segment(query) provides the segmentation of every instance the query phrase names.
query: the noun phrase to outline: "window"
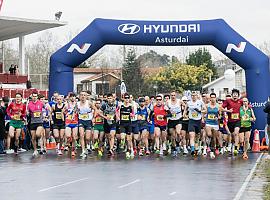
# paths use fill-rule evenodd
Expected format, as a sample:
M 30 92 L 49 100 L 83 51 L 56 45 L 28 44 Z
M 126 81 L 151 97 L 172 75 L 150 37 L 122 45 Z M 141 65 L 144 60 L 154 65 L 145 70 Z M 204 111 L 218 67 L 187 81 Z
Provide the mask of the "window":
M 100 83 L 96 83 L 96 94 L 104 94 L 109 93 L 109 83 L 102 83 L 104 84 Z
M 83 89 L 83 85 L 81 84 L 77 84 L 77 93 L 80 93 Z
M 227 88 L 223 88 L 224 94 L 228 94 L 229 93 L 229 89 Z

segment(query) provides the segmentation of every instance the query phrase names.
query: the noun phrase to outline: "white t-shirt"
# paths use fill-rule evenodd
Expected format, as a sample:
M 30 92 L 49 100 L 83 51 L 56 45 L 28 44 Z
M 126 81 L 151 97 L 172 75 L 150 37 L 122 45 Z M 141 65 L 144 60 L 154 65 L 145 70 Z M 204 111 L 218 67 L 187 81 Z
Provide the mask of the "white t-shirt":
M 187 103 L 189 114 L 189 119 L 197 120 L 201 120 L 202 118 L 202 113 L 195 110 L 196 109 L 200 111 L 202 110 L 204 103 L 200 100 L 196 100 L 194 103 L 192 100 Z
M 168 105 L 168 107 L 171 113 L 172 113 L 172 117 L 170 117 L 167 119 L 174 120 L 179 120 L 182 116 L 181 108 L 180 104 L 180 100 L 178 98 L 175 103 L 176 104 L 172 104 L 171 100 L 169 100 Z

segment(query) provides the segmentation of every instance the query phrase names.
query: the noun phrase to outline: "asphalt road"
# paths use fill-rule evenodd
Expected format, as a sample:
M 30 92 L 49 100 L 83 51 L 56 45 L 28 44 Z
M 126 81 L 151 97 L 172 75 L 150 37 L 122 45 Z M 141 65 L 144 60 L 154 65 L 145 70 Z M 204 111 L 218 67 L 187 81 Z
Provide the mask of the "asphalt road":
M 25 152 L 17 156 L 9 155 L 0 157 L 0 200 L 19 200 L 23 199 L 54 200 L 54 199 L 67 200 L 91 199 L 96 200 L 136 200 L 140 199 L 142 200 L 189 199 L 212 200 L 223 199 L 230 200 L 234 198 L 259 156 L 259 154 L 249 154 L 250 159 L 246 161 L 239 157 L 235 158 L 224 156 L 220 156 L 214 160 L 207 158 L 200 158 L 182 157 L 174 159 L 166 157 L 158 157 L 152 156 L 148 157 L 136 158 L 133 160 L 126 160 L 120 156 L 117 158 L 104 158 L 100 159 L 95 156 L 89 156 L 86 160 L 77 159 L 72 159 L 67 155 L 59 157 L 53 152 L 33 159 L 31 152 Z

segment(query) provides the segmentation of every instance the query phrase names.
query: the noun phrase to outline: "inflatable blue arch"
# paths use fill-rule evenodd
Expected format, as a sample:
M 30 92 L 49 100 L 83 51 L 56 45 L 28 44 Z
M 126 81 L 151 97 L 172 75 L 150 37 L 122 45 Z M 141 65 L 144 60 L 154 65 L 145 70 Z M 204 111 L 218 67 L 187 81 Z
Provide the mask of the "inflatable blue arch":
M 263 107 L 267 100 L 267 98 L 270 94 L 270 73 L 269 58 L 235 31 L 222 19 L 190 21 L 146 21 L 124 20 L 103 19 L 97 18 L 71 41 L 56 52 L 51 56 L 50 61 L 49 92 L 51 96 L 55 90 L 64 95 L 73 90 L 73 69 L 91 56 L 106 44 L 123 45 L 139 45 L 162 46 L 210 45 L 212 45 L 240 66 L 245 70 L 246 78 L 247 95 L 253 106 L 257 117 L 256 128 L 263 129 L 265 125 L 265 115 L 263 112 Z

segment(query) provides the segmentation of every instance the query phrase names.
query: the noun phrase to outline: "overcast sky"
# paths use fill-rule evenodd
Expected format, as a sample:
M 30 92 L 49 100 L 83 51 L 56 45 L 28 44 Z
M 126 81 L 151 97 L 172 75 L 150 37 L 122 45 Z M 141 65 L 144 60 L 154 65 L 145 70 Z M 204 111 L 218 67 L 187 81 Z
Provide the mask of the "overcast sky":
M 239 33 L 253 44 L 259 44 L 265 41 L 270 41 L 270 1 L 268 0 L 210 0 L 149 0 L 5 0 L 0 14 L 3 16 L 8 16 L 38 19 L 54 19 L 54 13 L 61 10 L 63 13 L 61 20 L 69 22 L 66 27 L 52 29 L 57 36 L 66 35 L 69 31 L 78 32 L 84 28 L 95 18 L 131 19 L 152 20 L 197 20 L 223 18 Z M 34 41 L 41 33 L 37 33 L 27 37 L 27 41 Z M 171 54 L 175 53 L 177 48 L 175 47 L 168 48 L 166 47 L 164 51 Z

